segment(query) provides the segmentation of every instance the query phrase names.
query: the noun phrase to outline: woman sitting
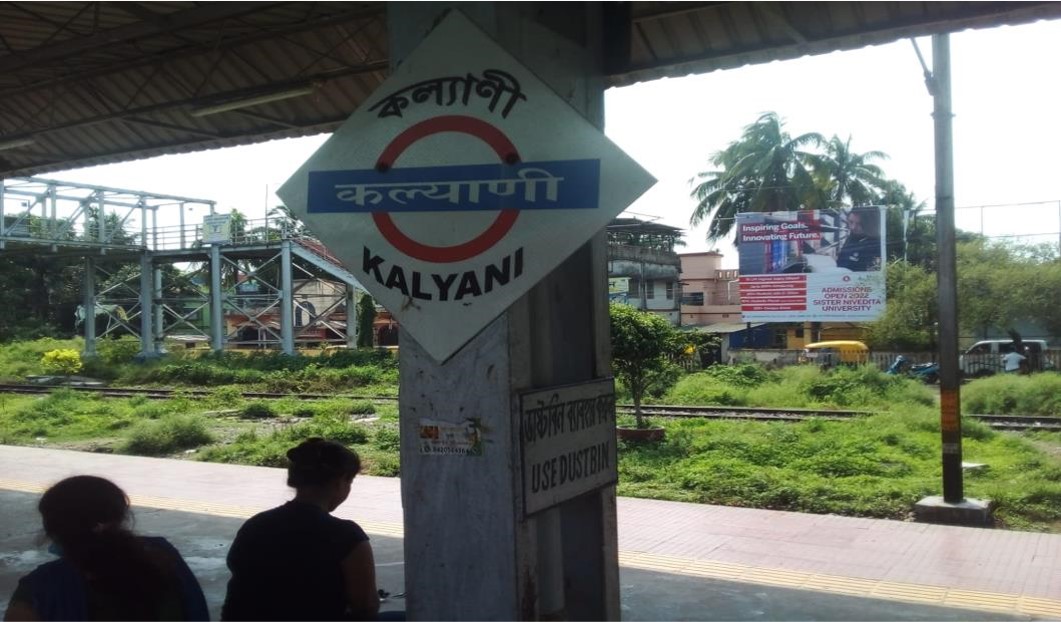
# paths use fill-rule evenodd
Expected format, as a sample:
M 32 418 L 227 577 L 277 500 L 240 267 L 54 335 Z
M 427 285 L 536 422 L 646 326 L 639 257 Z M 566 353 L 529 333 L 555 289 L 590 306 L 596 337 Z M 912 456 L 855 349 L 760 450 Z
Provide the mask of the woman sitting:
M 20 580 L 6 612 L 5 620 L 208 620 L 208 610 L 199 584 L 176 549 L 165 538 L 136 536 L 126 527 L 130 517 L 128 497 L 118 486 L 106 479 L 92 476 L 75 476 L 60 481 L 45 492 L 39 503 L 45 533 L 52 542 L 51 551 L 61 555 L 59 559 L 42 565 Z
M 314 620 L 375 619 L 380 608 L 372 549 L 365 532 L 354 522 L 333 517 L 331 513 L 348 497 L 353 479 L 360 469 L 360 461 L 357 455 L 339 443 L 313 438 L 286 452 L 290 462 L 287 483 L 297 491 L 294 500 L 250 518 L 239 530 L 226 561 L 232 574 L 222 612 L 223 620 Z

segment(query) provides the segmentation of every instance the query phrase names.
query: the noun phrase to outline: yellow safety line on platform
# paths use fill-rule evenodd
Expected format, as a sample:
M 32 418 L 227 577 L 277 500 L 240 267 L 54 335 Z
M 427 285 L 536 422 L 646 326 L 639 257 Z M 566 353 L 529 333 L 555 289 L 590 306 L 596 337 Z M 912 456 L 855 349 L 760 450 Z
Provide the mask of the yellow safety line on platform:
M 683 575 L 847 595 L 978 610 L 1016 613 L 1061 620 L 1061 600 L 931 586 L 846 577 L 790 570 L 762 568 L 718 561 L 700 560 L 630 551 L 619 551 L 619 563 L 625 567 Z M 181 511 L 236 518 L 247 518 L 264 509 L 150 496 L 130 495 L 130 501 L 135 506 L 157 509 Z M 402 538 L 404 532 L 402 524 L 357 521 L 369 534 Z M 19 492 L 42 493 L 47 487 L 40 484 L 4 479 L 0 479 L 0 489 Z

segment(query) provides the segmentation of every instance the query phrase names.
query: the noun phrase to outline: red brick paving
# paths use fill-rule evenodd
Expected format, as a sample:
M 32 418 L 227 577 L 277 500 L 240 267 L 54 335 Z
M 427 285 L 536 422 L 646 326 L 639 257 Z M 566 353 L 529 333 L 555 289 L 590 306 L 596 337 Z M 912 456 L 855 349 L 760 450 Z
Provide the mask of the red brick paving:
M 1061 599 L 1061 535 L 945 526 L 823 515 L 817 515 L 626 498 L 619 499 L 619 550 L 775 569 L 1056 599 Z M 70 474 L 87 473 L 109 476 L 133 496 L 155 497 L 258 509 L 270 507 L 290 498 L 283 470 L 267 468 L 5 446 L 0 446 L 0 481 L 46 485 Z M 337 513 L 367 523 L 402 523 L 399 480 L 364 476 L 356 480 L 351 498 Z

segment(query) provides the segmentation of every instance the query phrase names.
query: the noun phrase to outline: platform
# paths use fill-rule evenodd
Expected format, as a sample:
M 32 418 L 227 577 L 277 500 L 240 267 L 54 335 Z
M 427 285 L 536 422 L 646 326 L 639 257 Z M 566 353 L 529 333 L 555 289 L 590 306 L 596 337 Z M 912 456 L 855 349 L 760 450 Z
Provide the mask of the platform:
M 1061 535 L 1018 532 L 621 498 L 618 509 L 623 619 L 714 620 L 906 620 L 1061 619 Z M 4 608 L 18 577 L 49 558 L 36 540 L 40 527 L 34 504 L 46 484 L 74 473 L 99 474 L 113 479 L 131 495 L 140 532 L 170 536 L 200 577 L 216 620 L 227 577 L 223 556 L 243 518 L 291 498 L 280 469 L 0 446 L 0 609 Z M 401 514 L 399 480 L 362 476 L 355 481 L 351 497 L 335 514 L 357 520 L 374 539 L 381 588 L 402 592 Z M 385 603 L 385 607 L 402 608 L 401 600 Z

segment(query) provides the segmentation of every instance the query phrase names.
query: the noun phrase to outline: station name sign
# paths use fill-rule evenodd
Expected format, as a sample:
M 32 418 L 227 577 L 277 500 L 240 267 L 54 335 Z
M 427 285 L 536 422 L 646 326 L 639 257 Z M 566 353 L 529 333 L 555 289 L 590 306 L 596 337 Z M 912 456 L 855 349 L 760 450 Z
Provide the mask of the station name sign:
M 532 514 L 617 481 L 617 462 L 614 382 L 611 378 L 586 383 L 533 391 L 520 396 L 520 429 L 523 483 L 524 510 L 526 514 Z

